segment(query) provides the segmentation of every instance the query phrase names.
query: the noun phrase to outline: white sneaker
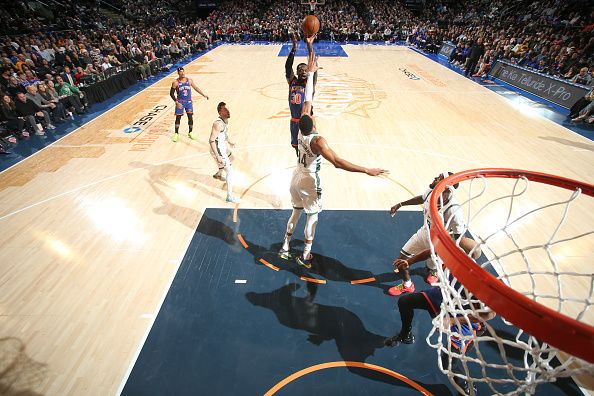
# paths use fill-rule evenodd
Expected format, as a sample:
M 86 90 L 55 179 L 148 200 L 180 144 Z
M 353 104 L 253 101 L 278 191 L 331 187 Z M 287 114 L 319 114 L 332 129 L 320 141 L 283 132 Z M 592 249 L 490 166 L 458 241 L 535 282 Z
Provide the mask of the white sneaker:
M 57 128 L 53 125 L 53 124 L 49 124 L 47 127 L 47 128 L 53 130 Z
M 240 201 L 240 199 L 236 197 L 229 195 L 228 195 L 226 199 L 226 202 L 233 203 L 239 203 Z

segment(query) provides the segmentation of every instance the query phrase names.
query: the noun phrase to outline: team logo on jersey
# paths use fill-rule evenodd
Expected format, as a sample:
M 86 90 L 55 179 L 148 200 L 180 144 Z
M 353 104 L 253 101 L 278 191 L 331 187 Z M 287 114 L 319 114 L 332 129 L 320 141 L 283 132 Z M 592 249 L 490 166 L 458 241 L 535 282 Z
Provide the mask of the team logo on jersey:
M 368 111 L 374 109 L 378 108 L 382 100 L 386 98 L 386 92 L 379 89 L 372 84 L 360 78 L 352 77 L 345 73 L 336 75 L 333 75 L 320 71 L 318 77 L 314 101 L 314 115 L 317 117 L 325 117 L 330 118 L 346 114 L 351 114 L 359 117 L 370 118 Z M 287 100 L 287 84 L 278 82 L 259 89 L 258 92 L 264 96 L 276 99 L 283 100 L 286 104 L 284 109 L 270 116 L 269 119 L 280 118 L 290 118 L 291 116 Z

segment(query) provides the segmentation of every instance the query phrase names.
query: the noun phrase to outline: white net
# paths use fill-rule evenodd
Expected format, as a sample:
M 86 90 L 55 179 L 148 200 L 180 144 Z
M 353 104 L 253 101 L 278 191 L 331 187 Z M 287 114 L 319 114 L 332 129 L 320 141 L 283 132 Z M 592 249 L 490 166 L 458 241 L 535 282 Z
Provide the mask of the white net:
M 594 256 L 594 199 L 582 193 L 580 189 L 568 190 L 547 184 L 529 181 L 526 177 L 514 178 L 485 178 L 481 176 L 462 182 L 457 190 L 449 188 L 462 203 L 454 209 L 462 213 L 467 223 L 468 233 L 478 244 L 473 248 L 460 245 L 462 238 L 453 242 L 466 252 L 469 257 L 482 253 L 475 264 L 494 276 L 505 285 L 534 301 L 590 327 L 594 324 L 594 270 L 592 264 Z M 529 334 L 505 320 L 507 312 L 497 312 L 496 318 L 487 304 L 476 297 L 452 275 L 446 261 L 445 266 L 438 269 L 443 300 L 440 312 L 433 320 L 433 328 L 427 339 L 428 344 L 437 350 L 439 367 L 450 379 L 459 392 L 465 394 L 495 394 L 514 395 L 535 393 L 538 385 L 564 377 L 585 375 L 591 379 L 594 374 L 594 365 L 576 357 L 560 353 L 559 349 Z M 434 261 L 440 259 L 432 242 L 432 254 Z M 584 348 L 593 348 L 594 339 L 590 341 Z M 468 288 L 480 294 L 476 286 Z M 426 219 L 425 226 L 429 228 L 430 220 Z

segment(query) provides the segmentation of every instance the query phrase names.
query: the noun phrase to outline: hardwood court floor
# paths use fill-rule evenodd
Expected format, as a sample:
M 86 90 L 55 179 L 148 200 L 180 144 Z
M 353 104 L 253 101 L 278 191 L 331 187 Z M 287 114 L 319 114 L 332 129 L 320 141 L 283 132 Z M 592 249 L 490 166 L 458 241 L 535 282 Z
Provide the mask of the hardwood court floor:
M 172 78 L 166 78 L 131 98 L 47 148 L 0 174 L 0 353 L 8 374 L 0 379 L 0 389 L 51 395 L 79 394 L 92 395 L 115 394 L 145 336 L 205 208 L 226 206 L 221 183 L 210 176 L 216 171 L 206 144 L 218 101 L 226 101 L 231 111 L 230 135 L 239 145 L 234 151 L 238 195 L 261 177 L 267 176 L 243 197 L 241 207 L 289 208 L 288 179 L 296 158 L 289 144 L 287 89 L 284 79 L 284 58 L 277 57 L 278 46 L 222 46 L 186 66 L 186 72 L 211 99 L 195 99 L 195 127 L 200 140 L 191 142 L 184 133 L 176 145 L 169 140 L 173 125 L 173 104 L 168 95 Z M 394 203 L 422 192 L 437 173 L 480 167 L 516 167 L 556 174 L 594 183 L 592 142 L 524 109 L 518 109 L 494 93 L 404 47 L 345 46 L 349 58 L 323 58 L 314 105 L 319 130 L 340 155 L 356 163 L 390 169 L 390 180 L 340 172 L 326 165 L 322 172 L 326 208 L 387 209 Z M 594 224 L 591 211 L 583 214 L 584 224 Z M 128 128 L 142 119 L 141 134 Z M 592 254 L 592 245 L 579 254 Z M 421 79 L 409 79 L 410 72 Z

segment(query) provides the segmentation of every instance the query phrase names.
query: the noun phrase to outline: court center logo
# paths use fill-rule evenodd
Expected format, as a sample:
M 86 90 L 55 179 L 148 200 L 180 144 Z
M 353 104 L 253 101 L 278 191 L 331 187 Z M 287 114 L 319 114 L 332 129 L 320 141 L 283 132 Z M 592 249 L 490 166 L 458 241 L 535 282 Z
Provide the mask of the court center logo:
M 368 111 L 379 107 L 382 100 L 386 98 L 386 92 L 379 89 L 372 84 L 360 78 L 352 77 L 345 73 L 333 75 L 320 71 L 318 77 L 314 99 L 314 116 L 331 118 L 346 114 L 351 114 L 359 117 L 370 118 Z M 288 84 L 279 82 L 258 89 L 259 93 L 264 96 L 285 101 L 284 109 L 268 117 L 269 119 L 280 118 L 291 118 L 287 97 L 288 91 Z

